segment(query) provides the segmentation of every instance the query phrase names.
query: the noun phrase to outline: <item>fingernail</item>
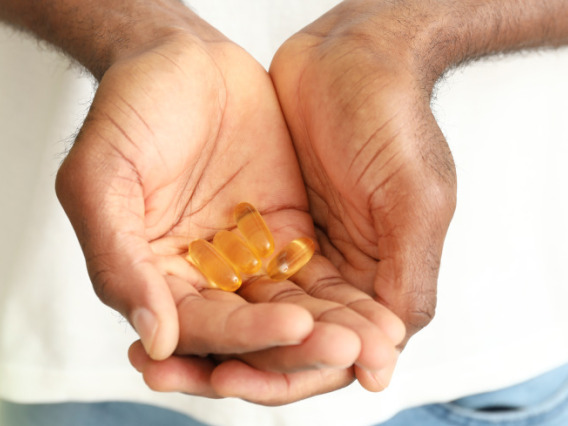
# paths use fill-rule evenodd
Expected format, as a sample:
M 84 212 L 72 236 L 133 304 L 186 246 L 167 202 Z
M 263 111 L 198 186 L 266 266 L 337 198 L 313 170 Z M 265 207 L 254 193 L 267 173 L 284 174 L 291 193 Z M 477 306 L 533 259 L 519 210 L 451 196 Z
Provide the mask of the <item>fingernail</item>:
M 133 326 L 140 337 L 146 353 L 150 355 L 154 342 L 155 335 L 158 327 L 158 324 L 154 314 L 145 308 L 139 308 L 132 314 L 132 322 Z
M 388 387 L 391 381 L 395 369 L 396 363 L 393 364 L 381 369 L 373 374 L 375 381 L 384 389 Z

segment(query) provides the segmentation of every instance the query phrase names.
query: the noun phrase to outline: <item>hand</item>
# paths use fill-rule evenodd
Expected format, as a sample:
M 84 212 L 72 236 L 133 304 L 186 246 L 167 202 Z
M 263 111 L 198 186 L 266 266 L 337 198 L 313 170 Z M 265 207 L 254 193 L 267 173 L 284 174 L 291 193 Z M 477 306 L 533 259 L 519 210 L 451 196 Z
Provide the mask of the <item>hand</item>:
M 434 314 L 436 299 L 436 284 L 443 242 L 455 207 L 456 181 L 452 156 L 429 106 L 431 84 L 425 67 L 421 69 L 412 49 L 421 42 L 412 31 L 417 31 L 407 2 L 381 2 L 345 1 L 284 43 L 275 56 L 270 70 L 297 153 L 307 189 L 310 205 L 323 254 L 330 259 L 347 281 L 371 295 L 403 319 L 409 337 L 429 322 Z
M 233 44 L 223 41 L 212 48 L 191 35 L 177 35 L 159 45 L 116 63 L 105 73 L 86 121 L 74 145 L 59 172 L 57 183 L 58 195 L 74 226 L 83 248 L 94 287 L 101 299 L 129 319 L 141 335 L 148 352 L 153 358 L 162 359 L 170 355 L 178 343 L 178 320 L 176 307 L 169 288 L 176 277 L 195 283 L 195 272 L 181 256 L 192 239 L 212 236 L 216 229 L 225 227 L 232 208 L 240 200 L 249 199 L 264 210 L 280 211 L 283 222 L 294 220 L 298 223 L 296 233 L 310 230 L 304 195 L 295 162 L 288 138 L 275 100 L 264 95 L 272 93 L 270 82 L 258 65 Z M 282 306 L 281 310 L 251 305 L 237 313 L 244 320 L 258 317 L 279 327 L 268 337 L 257 330 L 241 337 L 246 344 L 243 349 L 258 349 L 275 342 L 285 344 L 303 339 L 312 331 L 312 320 L 306 311 L 293 306 Z M 227 321 L 234 315 L 237 305 L 191 302 L 199 317 Z M 215 321 L 203 321 L 202 326 L 187 333 L 195 340 L 212 341 Z M 283 176 L 282 181 L 265 179 L 257 186 L 250 184 L 259 176 L 269 176 L 273 173 Z M 187 284 L 187 293 L 202 301 L 196 288 Z M 215 343 L 222 349 L 224 336 L 218 336 Z M 228 67 L 231 62 L 242 64 L 238 68 Z M 247 87 L 246 97 L 244 91 L 234 88 Z
M 337 327 L 332 336 L 357 336 L 361 349 L 326 361 L 340 365 L 339 359 L 355 358 L 360 367 L 377 368 L 377 354 L 397 343 L 402 329 L 395 316 L 347 284 L 321 256 L 294 279 L 300 288 L 287 281 L 280 286 L 246 285 L 241 293 L 251 301 L 288 300 L 308 309 L 292 305 L 250 305 L 238 296 L 206 291 L 199 294 L 188 283 L 197 283 L 195 273 L 178 255 L 190 238 L 213 235 L 233 202 L 244 198 L 257 203 L 283 234 L 312 229 L 296 189 L 292 163 L 274 161 L 267 152 L 286 160 L 292 150 L 280 147 L 286 133 L 281 120 L 263 120 L 278 116 L 272 97 L 263 98 L 269 84 L 248 77 L 258 75 L 258 65 L 244 59 L 242 52 L 175 1 L 132 2 L 55 0 L 46 4 L 29 0 L 1 2 L 1 18 L 61 48 L 99 77 L 105 74 L 86 124 L 58 175 L 57 191 L 81 241 L 95 288 L 103 300 L 123 313 L 137 328 L 152 359 L 164 359 L 177 347 L 196 354 L 214 348 L 220 352 L 236 352 L 250 364 L 277 371 L 309 368 L 311 360 L 325 362 L 325 346 L 296 358 L 289 353 L 306 351 L 325 327 Z M 288 121 L 296 137 L 324 252 L 354 284 L 401 313 L 409 326 L 409 336 L 431 316 L 441 241 L 453 209 L 455 177 L 451 158 L 429 110 L 428 97 L 434 81 L 447 66 L 487 53 L 530 46 L 563 44 L 566 39 L 566 2 L 527 0 L 522 8 L 510 1 L 453 3 L 444 2 L 348 0 L 284 46 L 272 67 Z M 274 377 L 264 376 L 269 389 L 261 403 L 276 403 L 349 382 L 334 370 L 335 384 L 323 371 L 315 375 L 294 374 L 285 395 L 273 393 Z M 236 319 L 261 325 L 216 337 L 212 332 Z M 284 186 L 257 182 L 267 173 L 293 179 Z M 211 390 L 210 364 L 196 370 L 204 377 L 202 395 Z M 223 373 L 242 361 L 223 361 L 214 371 Z M 150 369 L 163 371 L 157 360 L 136 359 L 150 365 Z M 195 366 L 178 356 L 162 362 Z M 364 99 L 376 114 L 370 114 L 365 103 L 357 104 L 366 88 L 371 90 Z M 176 301 L 188 309 L 180 309 L 180 346 Z M 260 188 L 252 195 L 249 190 L 252 181 Z M 328 319 L 313 323 L 315 314 Z M 359 126 L 348 130 L 342 122 Z M 249 369 L 257 378 L 265 373 Z M 299 291 L 303 287 L 316 301 Z
M 262 211 L 280 246 L 299 235 L 315 237 L 301 176 L 289 136 L 268 74 L 244 51 L 211 30 L 216 40 L 178 34 L 115 62 L 104 74 L 88 116 L 78 138 L 58 173 L 57 190 L 61 201 L 74 226 L 82 246 L 94 287 L 101 299 L 129 319 L 141 336 L 147 357 L 139 344 L 134 346 L 130 357 L 153 389 L 175 390 L 209 396 L 238 396 L 263 403 L 278 404 L 341 387 L 352 381 L 351 365 L 356 362 L 373 371 L 394 365 L 395 348 L 403 333 L 399 319 L 354 287 L 345 285 L 335 268 L 321 257 L 306 269 L 304 280 L 327 277 L 340 291 L 352 308 L 319 298 L 327 292 L 313 286 L 311 296 L 289 281 L 271 285 L 259 280 L 245 285 L 240 295 L 212 290 L 198 291 L 203 280 L 181 256 L 193 238 L 211 238 L 217 230 L 231 227 L 231 211 L 239 201 L 248 200 Z M 229 354 L 237 358 L 215 365 L 195 355 Z M 328 369 L 322 382 L 323 372 L 303 371 L 324 366 Z M 191 381 L 189 371 L 197 372 L 204 381 Z M 260 393 L 259 382 L 268 383 L 272 390 Z M 167 374 L 172 365 L 180 369 L 172 376 Z

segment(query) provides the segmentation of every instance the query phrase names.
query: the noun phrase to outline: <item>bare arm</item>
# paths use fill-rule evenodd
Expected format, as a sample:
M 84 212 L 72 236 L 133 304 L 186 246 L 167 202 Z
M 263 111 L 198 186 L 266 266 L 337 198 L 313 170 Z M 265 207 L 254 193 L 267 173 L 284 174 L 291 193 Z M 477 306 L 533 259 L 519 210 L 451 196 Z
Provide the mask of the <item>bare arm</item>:
M 244 398 L 265 403 L 280 404 L 344 386 L 353 380 L 352 364 L 372 370 L 394 368 L 397 353 L 395 347 L 405 333 L 398 317 L 345 281 L 330 262 L 318 254 L 305 276 L 329 280 L 339 289 L 331 298 L 323 288 L 286 280 L 278 285 L 262 286 L 259 280 L 235 293 L 199 289 L 203 278 L 182 258 L 189 242 L 196 238 L 211 239 L 216 230 L 233 227 L 231 211 L 238 202 L 246 200 L 256 205 L 274 229 L 277 245 L 300 235 L 315 236 L 304 187 L 291 141 L 268 73 L 249 55 L 178 2 L 125 0 L 118 2 L 69 1 L 57 0 L 50 3 L 25 1 L 14 4 L 3 0 L 2 18 L 55 45 L 87 67 L 100 82 L 85 123 L 57 175 L 56 191 L 81 243 L 91 280 L 100 299 L 121 313 L 140 334 L 143 345 L 135 344 L 131 358 L 154 389 L 176 390 L 208 396 L 237 395 L 245 385 Z M 238 357 L 218 364 L 198 356 L 208 353 Z M 181 366 L 184 373 L 167 375 L 160 369 Z M 183 375 L 189 371 L 197 374 L 189 380 Z M 269 383 L 269 390 L 257 385 Z
M 220 39 L 224 37 L 205 23 L 179 0 L 133 0 L 116 2 L 111 0 L 96 1 L 92 0 L 56 0 L 47 2 L 26 0 L 16 1 L 0 0 L 0 19 L 54 45 L 83 65 L 99 80 L 111 64 L 119 60 L 156 45 L 180 32 L 189 32 L 205 39 Z
M 568 2 L 561 0 L 555 0 L 542 2 L 533 0 L 471 1 L 464 2 L 451 2 L 443 20 L 434 22 L 425 37 L 426 45 L 420 49 L 424 53 L 418 59 L 424 62 L 431 58 L 439 58 L 439 61 L 431 62 L 430 73 L 435 76 L 449 67 L 484 56 L 527 48 L 560 46 L 568 43 Z
M 420 79 L 427 83 L 430 89 L 438 77 L 448 68 L 470 60 L 493 54 L 538 47 L 556 47 L 568 43 L 568 2 L 561 0 L 540 1 L 536 0 L 468 0 L 462 1 L 440 0 L 409 0 L 397 2 L 369 0 L 347 0 L 322 18 L 318 25 L 323 23 L 337 34 L 346 31 L 365 36 L 376 43 L 377 51 L 388 50 L 399 53 L 399 57 L 410 67 L 414 68 Z
M 436 303 L 436 285 L 444 238 L 455 208 L 456 178 L 452 155 L 430 109 L 430 97 L 435 83 L 446 70 L 467 61 L 495 53 L 541 46 L 559 46 L 568 42 L 568 3 L 564 0 L 458 0 L 346 0 L 289 39 L 276 54 L 270 70 L 295 145 L 310 199 L 310 208 L 320 234 L 323 251 L 352 283 L 372 294 L 404 320 L 409 337 L 428 323 L 434 315 Z

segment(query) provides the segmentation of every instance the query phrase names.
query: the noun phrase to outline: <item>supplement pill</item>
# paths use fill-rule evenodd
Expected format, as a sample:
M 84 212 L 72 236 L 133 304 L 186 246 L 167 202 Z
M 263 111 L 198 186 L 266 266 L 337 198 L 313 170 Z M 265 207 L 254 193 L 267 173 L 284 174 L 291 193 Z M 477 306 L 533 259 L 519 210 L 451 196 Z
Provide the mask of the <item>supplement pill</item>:
M 241 278 L 228 261 L 215 248 L 212 244 L 202 239 L 198 239 L 189 244 L 187 260 L 193 264 L 208 280 L 212 287 L 221 289 L 227 291 L 236 291 L 240 286 L 242 282 Z
M 235 233 L 225 230 L 221 230 L 214 235 L 213 244 L 217 250 L 223 254 L 235 269 L 245 274 L 253 274 L 259 271 L 262 265 L 261 260 L 248 246 L 242 238 Z
M 310 260 L 314 253 L 315 249 L 314 242 L 310 239 L 305 237 L 301 237 L 290 242 L 271 260 L 267 268 L 267 273 L 270 278 L 274 280 L 285 280 L 297 272 Z
M 255 207 L 248 203 L 243 202 L 237 205 L 234 212 L 234 217 L 239 230 L 249 245 L 258 256 L 263 257 L 267 257 L 271 255 L 274 250 L 274 239 L 264 220 Z

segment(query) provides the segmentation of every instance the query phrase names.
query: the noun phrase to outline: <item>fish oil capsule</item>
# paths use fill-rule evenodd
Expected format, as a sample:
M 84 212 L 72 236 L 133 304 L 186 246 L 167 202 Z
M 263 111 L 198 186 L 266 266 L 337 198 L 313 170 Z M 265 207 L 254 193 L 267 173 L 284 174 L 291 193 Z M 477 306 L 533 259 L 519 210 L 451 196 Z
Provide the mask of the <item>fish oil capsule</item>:
M 271 260 L 267 268 L 267 273 L 270 278 L 274 280 L 285 280 L 297 272 L 310 260 L 313 255 L 315 250 L 315 246 L 313 241 L 306 237 L 301 237 L 290 242 Z
M 262 265 L 261 260 L 249 247 L 241 237 L 235 233 L 225 230 L 221 230 L 214 235 L 213 244 L 218 251 L 225 256 L 235 269 L 245 274 L 253 274 L 259 271 Z
M 212 244 L 202 239 L 198 239 L 190 243 L 188 250 L 187 260 L 189 261 L 205 276 L 212 287 L 221 289 L 227 291 L 236 291 L 240 286 L 242 282 L 241 278 L 228 261 L 215 248 Z
M 255 207 L 248 203 L 244 202 L 237 205 L 234 212 L 234 217 L 239 230 L 249 245 L 258 256 L 263 257 L 268 257 L 274 252 L 274 239 L 264 220 Z

